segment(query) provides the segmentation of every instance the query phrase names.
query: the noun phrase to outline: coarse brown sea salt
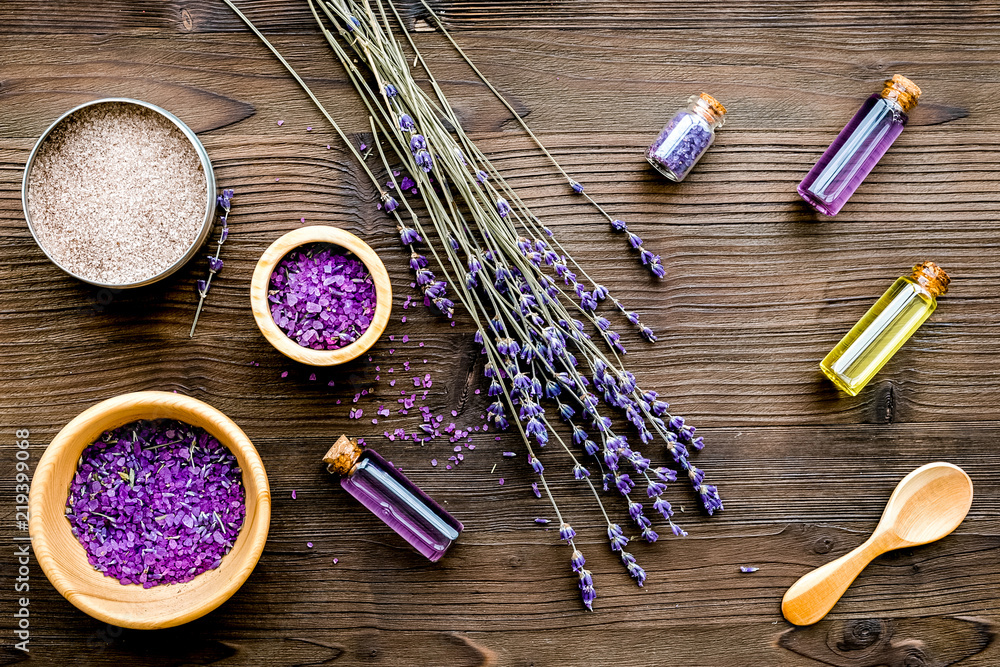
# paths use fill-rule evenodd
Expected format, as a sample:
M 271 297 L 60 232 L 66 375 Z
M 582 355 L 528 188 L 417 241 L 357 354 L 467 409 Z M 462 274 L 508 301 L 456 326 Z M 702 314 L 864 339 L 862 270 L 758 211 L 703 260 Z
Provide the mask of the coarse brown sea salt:
M 40 244 L 59 265 L 81 277 L 99 283 L 125 285 L 146 280 L 160 274 L 181 259 L 197 239 L 204 224 L 207 202 L 207 183 L 201 160 L 190 140 L 172 122 L 158 113 L 136 104 L 110 102 L 83 108 L 62 121 L 49 135 L 38 150 L 28 178 L 28 206 L 31 223 Z

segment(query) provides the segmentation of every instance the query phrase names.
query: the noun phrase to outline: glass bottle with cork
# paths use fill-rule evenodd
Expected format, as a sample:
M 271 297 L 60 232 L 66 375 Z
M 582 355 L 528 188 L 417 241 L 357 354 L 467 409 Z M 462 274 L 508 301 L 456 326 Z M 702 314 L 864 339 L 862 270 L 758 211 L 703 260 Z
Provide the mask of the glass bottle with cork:
M 906 77 L 897 74 L 885 82 L 882 92 L 871 95 L 797 187 L 798 194 L 817 211 L 828 216 L 835 216 L 841 209 L 901 133 L 909 118 L 908 114 L 916 105 L 921 92 L 919 87 Z
M 852 396 L 857 395 L 861 390 L 936 309 L 938 297 L 946 293 L 950 278 L 947 273 L 933 262 L 925 261 L 914 266 L 911 275 L 900 277 L 867 312 L 820 364 L 821 371 L 839 388 Z
M 669 122 L 645 153 L 647 161 L 658 171 L 669 179 L 678 182 L 684 179 L 715 139 L 715 130 L 725 123 L 726 108 L 708 93 L 702 93 L 690 98 L 688 107 L 680 110 Z
M 465 527 L 375 451 L 361 447 L 357 441 L 342 434 L 323 458 L 328 471 L 338 476 L 342 488 L 355 498 L 401 536 L 420 553 L 432 561 L 438 561 Z

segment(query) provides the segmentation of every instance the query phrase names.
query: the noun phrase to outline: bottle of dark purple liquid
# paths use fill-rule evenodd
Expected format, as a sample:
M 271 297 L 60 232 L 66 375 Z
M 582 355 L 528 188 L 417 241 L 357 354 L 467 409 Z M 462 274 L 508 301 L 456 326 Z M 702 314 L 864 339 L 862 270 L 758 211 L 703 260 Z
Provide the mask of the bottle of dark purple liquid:
M 820 213 L 830 216 L 836 215 L 900 134 L 908 120 L 908 112 L 916 105 L 921 91 L 912 81 L 899 74 L 886 81 L 882 93 L 871 95 L 799 185 L 797 190 L 801 197 Z
M 341 436 L 323 458 L 329 471 L 339 476 L 341 486 L 412 545 L 417 551 L 432 561 L 438 561 L 463 529 L 463 525 L 373 450 L 360 447 L 356 441 Z

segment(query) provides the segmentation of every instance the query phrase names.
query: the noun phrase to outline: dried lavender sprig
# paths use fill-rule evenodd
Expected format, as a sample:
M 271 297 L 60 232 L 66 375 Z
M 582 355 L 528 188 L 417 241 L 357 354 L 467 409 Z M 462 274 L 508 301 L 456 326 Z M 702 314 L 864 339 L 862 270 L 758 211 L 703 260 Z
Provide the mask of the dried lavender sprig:
M 217 207 L 223 211 L 220 221 L 222 226 L 215 254 L 208 256 L 209 266 L 209 273 L 207 279 L 197 281 L 196 286 L 199 295 L 199 299 L 189 336 L 193 337 L 203 306 L 204 301 L 210 288 L 213 276 L 223 268 L 223 261 L 219 258 L 223 244 L 227 240 L 229 231 L 228 224 L 228 219 L 231 209 L 231 201 L 234 194 L 234 189 L 224 189 L 221 195 L 217 196 Z
M 495 88 L 454 39 L 441 20 L 425 0 L 420 0 L 425 10 L 436 23 L 437 27 L 465 62 L 495 96 L 510 112 L 515 120 L 534 142 L 539 149 L 566 180 L 568 184 L 575 193 L 584 197 L 601 215 L 605 217 L 614 229 L 618 230 L 618 223 L 625 224 L 611 215 L 586 192 L 584 186 L 568 174 L 562 166 L 549 151 L 526 123 L 522 117 L 499 90 Z M 662 278 L 665 274 L 660 258 L 651 253 L 639 256 L 643 264 L 648 265 L 651 273 L 658 278 Z M 406 33 L 405 26 L 401 20 L 400 24 Z

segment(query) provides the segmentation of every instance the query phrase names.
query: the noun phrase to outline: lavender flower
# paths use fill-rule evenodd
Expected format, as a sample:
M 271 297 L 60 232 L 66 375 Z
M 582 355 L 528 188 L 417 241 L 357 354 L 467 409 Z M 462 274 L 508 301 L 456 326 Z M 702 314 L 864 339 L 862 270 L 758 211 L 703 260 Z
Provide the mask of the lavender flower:
M 626 567 L 629 573 L 636 581 L 638 586 L 642 587 L 647 577 L 643 568 L 638 565 L 633 555 L 628 552 L 621 552 L 621 560 Z
M 399 202 L 393 197 L 387 194 L 383 196 L 384 204 L 384 210 L 387 212 L 391 212 L 396 210 L 399 206 Z
M 588 610 L 593 611 L 593 603 L 596 598 L 596 593 L 593 584 L 592 576 L 590 570 L 582 569 L 578 572 L 579 578 L 579 586 L 583 603 Z
M 560 533 L 560 539 L 565 541 L 569 541 L 573 539 L 576 535 L 575 530 L 567 522 L 563 522 L 560 527 L 559 535 Z
M 497 199 L 496 204 L 497 210 L 500 216 L 500 217 L 504 218 L 509 215 L 512 210 L 508 203 L 506 199 L 501 197 Z
M 419 151 L 426 149 L 427 146 L 426 141 L 424 136 L 420 134 L 415 134 L 411 136 L 409 144 L 411 152 L 415 154 Z
M 580 194 L 584 193 L 584 186 L 576 181 L 571 181 L 570 184 L 575 193 Z
M 419 150 L 415 156 L 415 161 L 418 167 L 426 173 L 429 173 L 433 167 L 433 161 L 428 151 L 424 150 Z
M 399 232 L 401 241 L 404 245 L 410 245 L 414 243 L 422 242 L 422 238 L 418 232 L 413 228 L 403 226 L 399 228 Z M 426 266 L 426 260 L 424 264 Z
M 398 122 L 400 129 L 404 131 L 411 131 L 415 129 L 415 124 L 412 118 L 409 114 L 404 113 L 399 116 Z
M 387 98 L 391 98 L 396 97 L 398 93 L 397 89 L 391 84 L 386 84 L 384 87 L 384 92 Z
M 618 524 L 610 524 L 608 530 L 608 535 L 612 551 L 618 552 L 622 552 L 624 548 L 628 544 L 629 540 L 625 537 L 621 528 Z

